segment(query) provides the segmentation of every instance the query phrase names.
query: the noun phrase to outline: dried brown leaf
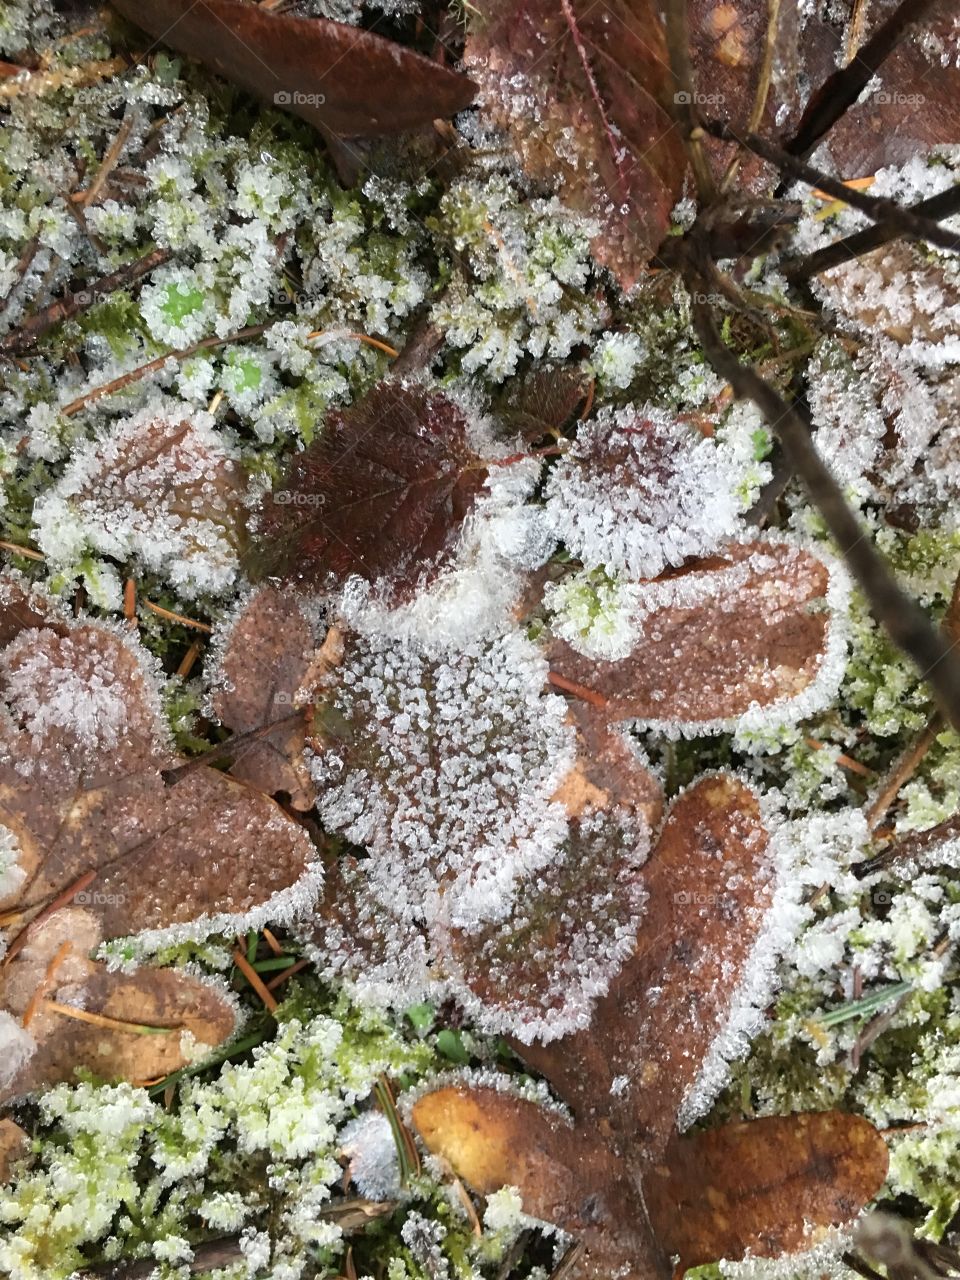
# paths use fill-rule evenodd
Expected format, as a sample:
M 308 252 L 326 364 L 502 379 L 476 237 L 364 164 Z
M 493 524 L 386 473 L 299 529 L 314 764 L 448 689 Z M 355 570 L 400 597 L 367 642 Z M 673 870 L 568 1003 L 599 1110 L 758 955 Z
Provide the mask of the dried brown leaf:
M 214 681 L 216 686 L 211 701 L 216 716 L 236 734 L 251 732 L 289 716 L 295 709 L 297 692 L 308 671 L 315 644 L 314 627 L 294 595 L 267 584 L 253 594 L 226 633 Z M 270 795 L 283 792 L 289 795 L 291 805 L 298 810 L 309 810 L 317 797 L 304 760 L 305 721 L 288 725 L 243 747 L 231 767 L 231 774 Z
M 655 1229 L 665 1251 L 679 1256 L 681 1270 L 722 1259 L 739 1260 L 746 1255 L 773 1258 L 810 1249 L 828 1234 L 830 1228 L 850 1222 L 880 1189 L 886 1177 L 889 1153 L 882 1137 L 869 1122 L 858 1116 L 835 1111 L 769 1117 L 674 1139 L 663 1160 L 645 1179 L 646 1200 Z
M 773 893 L 772 873 L 767 860 L 768 839 L 754 791 L 732 776 L 707 776 L 679 796 L 671 807 L 659 839 L 641 874 L 649 899 L 634 952 L 597 1006 L 588 1029 L 546 1045 L 518 1046 L 523 1057 L 546 1077 L 579 1117 L 591 1114 L 598 1098 L 609 1098 L 611 1122 L 643 1151 L 655 1157 L 663 1150 L 681 1105 L 730 1010 L 738 980 L 751 953 Z
M 422 1096 L 412 1107 L 412 1121 L 428 1150 L 447 1159 L 457 1175 L 478 1193 L 487 1195 L 507 1184 L 518 1187 L 525 1213 L 574 1233 L 587 1245 L 588 1257 L 584 1274 L 619 1274 L 625 1260 L 639 1276 L 663 1274 L 665 1267 L 648 1232 L 644 1231 L 645 1213 L 636 1198 L 615 1146 L 602 1136 L 575 1129 L 566 1119 L 534 1102 L 488 1088 L 446 1087 Z
M 625 288 L 635 283 L 667 231 L 670 212 L 681 190 L 686 163 L 681 137 L 671 117 L 668 102 L 672 90 L 662 24 L 651 0 L 613 0 L 598 6 L 583 0 L 495 0 L 484 6 L 482 21 L 468 39 L 465 60 L 478 81 L 480 102 L 493 123 L 506 130 L 527 174 L 558 188 L 566 204 L 598 219 L 602 229 L 592 245 L 597 259 L 612 270 Z
M 10 1180 L 13 1165 L 29 1152 L 30 1140 L 28 1134 L 9 1117 L 4 1117 L 0 1122 L 0 1185 Z
M 607 713 L 612 720 L 634 718 L 657 722 L 678 722 L 692 729 L 741 716 L 749 710 L 781 704 L 805 692 L 817 677 L 827 649 L 830 617 L 825 598 L 831 578 L 827 566 L 811 553 L 790 545 L 758 542 L 732 545 L 723 554 L 697 561 L 642 587 L 639 639 L 630 655 L 619 661 L 595 661 L 576 652 L 565 641 L 555 640 L 547 653 L 552 671 L 607 698 Z
M 313 847 L 303 830 L 267 797 L 207 767 L 193 769 L 175 786 L 167 786 L 161 772 L 173 763 L 158 700 L 135 639 L 98 625 L 79 623 L 58 631 L 47 628 L 24 630 L 0 654 L 0 683 L 6 706 L 0 733 L 0 820 L 13 835 L 15 858 L 3 905 L 14 912 L 11 941 L 3 966 L 4 1004 L 20 1016 L 42 981 L 46 952 L 30 965 L 31 948 L 66 920 L 86 922 L 76 957 L 67 956 L 62 965 L 87 965 L 86 955 L 102 942 L 115 937 L 175 929 L 179 937 L 243 925 L 252 911 L 284 914 L 309 901 L 314 892 Z M 97 967 L 77 975 L 89 1007 L 121 1018 L 142 1013 L 146 1021 L 176 1012 L 181 1023 L 220 1039 L 232 1026 L 232 1013 L 220 994 L 179 974 L 125 978 Z M 22 1092 L 66 1065 L 71 1054 L 52 1043 L 2 1086 L 7 1094 Z M 100 1074 L 121 1073 L 129 1068 L 120 1040 L 113 1060 L 103 1048 L 93 1054 Z M 51 1030 L 47 1014 L 35 1015 L 41 1038 Z M 70 1036 L 86 1044 L 92 1032 L 71 1027 Z M 170 1037 L 180 1061 L 179 1036 Z
M 407 132 L 465 108 L 474 97 L 475 85 L 466 77 L 369 31 L 320 18 L 303 18 L 232 0 L 147 0 L 114 0 L 115 6 L 133 22 L 181 52 L 199 60 L 264 101 L 293 112 L 325 132 L 348 137 Z

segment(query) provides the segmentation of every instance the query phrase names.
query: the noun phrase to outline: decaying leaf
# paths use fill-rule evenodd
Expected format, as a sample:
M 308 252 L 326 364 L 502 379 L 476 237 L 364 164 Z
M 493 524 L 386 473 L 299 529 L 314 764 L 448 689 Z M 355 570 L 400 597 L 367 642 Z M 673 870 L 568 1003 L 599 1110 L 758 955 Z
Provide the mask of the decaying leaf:
M 8 1116 L 0 1120 L 0 1184 L 9 1181 L 13 1165 L 27 1154 L 30 1142 L 28 1134 Z
M 367 30 L 320 18 L 304 18 L 233 0 L 147 0 L 114 0 L 115 6 L 133 22 L 180 52 L 195 57 L 264 101 L 291 111 L 327 133 L 349 137 L 406 132 L 461 110 L 471 102 L 476 88 L 468 78 Z
M 627 1137 L 621 1143 L 604 1134 L 602 1125 L 576 1126 L 537 1103 L 488 1087 L 451 1086 L 430 1092 L 412 1103 L 411 1120 L 429 1150 L 446 1158 L 459 1177 L 483 1195 L 506 1184 L 518 1187 L 525 1212 L 577 1235 L 588 1248 L 577 1274 L 670 1275 L 669 1257 L 678 1258 L 677 1276 L 692 1266 L 746 1256 L 774 1257 L 806 1251 L 820 1241 L 831 1227 L 850 1222 L 878 1190 L 886 1176 L 887 1147 L 873 1125 L 859 1117 L 833 1112 L 767 1118 L 672 1140 L 660 1161 L 637 1160 Z
M 682 140 L 667 107 L 670 76 L 662 25 L 655 5 L 647 0 L 617 0 L 598 6 L 576 0 L 555 4 L 537 0 L 496 0 L 484 6 L 481 19 L 468 39 L 465 60 L 479 84 L 479 100 L 490 120 L 507 132 L 526 173 L 559 189 L 566 204 L 596 218 L 601 228 L 592 245 L 595 256 L 614 273 L 625 288 L 634 284 L 664 238 L 671 210 L 681 191 L 686 162 Z
M 317 890 L 313 846 L 301 828 L 267 797 L 207 767 L 195 768 L 168 787 L 162 772 L 175 763 L 145 657 L 130 634 L 82 621 L 68 625 L 24 628 L 0 653 L 0 689 L 6 710 L 0 734 L 0 816 L 7 846 L 2 903 L 11 923 L 3 966 L 4 1004 L 19 1019 L 40 992 L 27 1030 L 4 1023 L 20 1055 L 6 1055 L 1 1093 L 5 1098 L 68 1075 L 81 1060 L 106 1077 L 131 1070 L 128 1035 L 148 1039 L 163 1064 L 184 1062 L 179 1032 L 158 1048 L 159 1036 L 74 1028 L 66 1016 L 45 1010 L 44 999 L 114 1018 L 189 1028 L 204 1042 L 218 1042 L 233 1028 L 233 1008 L 221 993 L 178 971 L 139 970 L 132 978 L 111 973 L 88 958 L 104 940 L 136 934 L 146 947 L 168 937 L 198 936 L 306 907 Z M 54 954 L 72 936 L 76 939 L 65 955 Z
M 221 648 L 211 701 L 214 714 L 237 735 L 257 731 L 276 721 L 290 718 L 296 709 L 296 694 L 308 671 L 316 641 L 315 628 L 300 602 L 290 593 L 268 584 L 255 591 L 229 625 L 216 637 Z M 317 797 L 303 757 L 306 720 L 281 725 L 275 732 L 245 744 L 231 766 L 231 773 L 269 795 L 286 792 L 294 809 L 309 810 Z
M 647 722 L 696 732 L 772 707 L 782 708 L 806 698 L 812 711 L 819 686 L 826 688 L 837 674 L 828 595 L 831 589 L 831 570 L 824 561 L 791 543 L 732 543 L 721 554 L 694 562 L 657 580 L 636 585 L 637 641 L 630 655 L 619 661 L 594 661 L 577 652 L 563 640 L 555 640 L 548 651 L 551 670 L 607 699 L 606 712 L 611 720 L 636 718 Z
M 596 1006 L 589 1028 L 546 1045 L 520 1045 L 522 1056 L 546 1077 L 578 1115 L 587 1115 L 602 1096 L 619 1130 L 654 1157 L 660 1153 L 737 998 L 737 978 L 746 968 L 773 897 L 774 877 L 768 851 L 768 836 L 753 789 L 731 776 L 707 776 L 676 798 L 641 876 L 649 900 L 633 952 Z
M 462 526 L 482 490 L 487 473 L 486 464 L 474 453 L 463 412 L 445 396 L 401 383 L 383 382 L 351 409 L 329 413 L 320 439 L 294 459 L 289 476 L 266 500 L 260 512 L 261 565 L 305 585 L 324 587 L 354 574 L 391 590 L 395 599 L 408 598 L 418 585 L 434 576 L 455 547 Z
M 623 1170 L 620 1152 L 608 1139 L 574 1127 L 565 1117 L 536 1103 L 496 1089 L 457 1086 L 438 1089 L 419 1098 L 412 1106 L 412 1122 L 429 1151 L 446 1158 L 459 1177 L 480 1194 L 489 1194 L 508 1184 L 519 1188 L 524 1213 L 572 1232 L 588 1246 L 588 1266 L 583 1269 L 586 1274 L 620 1274 L 630 1277 L 662 1275 L 667 1269 L 645 1224 L 645 1212 Z
M 835 1227 L 851 1221 L 884 1183 L 888 1162 L 887 1145 L 872 1124 L 858 1116 L 833 1111 L 769 1117 L 673 1139 L 662 1163 L 651 1169 L 645 1181 L 647 1205 L 659 1240 L 667 1253 L 679 1256 L 681 1270 L 721 1259 L 738 1260 L 746 1255 L 774 1258 L 811 1249 Z
M 185 597 L 221 591 L 233 582 L 243 539 L 243 485 L 239 467 L 210 420 L 159 416 L 146 410 L 129 418 L 74 452 L 62 478 L 35 504 L 34 513 L 38 544 L 52 562 L 72 569 L 85 552 L 91 550 L 122 563 L 132 560 L 141 568 L 161 575 Z

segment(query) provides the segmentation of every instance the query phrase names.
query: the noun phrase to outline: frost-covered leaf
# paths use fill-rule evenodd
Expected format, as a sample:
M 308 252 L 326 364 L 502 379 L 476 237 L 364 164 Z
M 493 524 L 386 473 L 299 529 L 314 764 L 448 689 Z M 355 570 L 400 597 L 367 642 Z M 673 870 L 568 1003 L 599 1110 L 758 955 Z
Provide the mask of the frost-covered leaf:
M 199 5 L 189 0 L 114 0 L 115 6 L 133 22 L 176 49 L 198 59 L 258 97 L 308 120 L 327 134 L 355 136 L 400 133 L 430 124 L 436 117 L 452 115 L 470 104 L 476 88 L 468 78 L 369 31 L 320 18 L 305 18 L 231 0 L 205 0 Z
M 624 287 L 633 285 L 665 236 L 671 210 L 680 193 L 686 166 L 684 148 L 666 104 L 670 79 L 663 29 L 655 5 L 648 0 L 612 0 L 600 6 L 577 0 L 561 5 L 537 0 L 493 0 L 485 6 L 467 42 L 465 61 L 480 85 L 478 97 L 490 121 L 506 131 L 527 174 L 558 188 L 565 203 L 598 221 L 601 230 L 592 243 L 595 257 L 614 272 Z
M 290 593 L 268 584 L 256 590 L 214 638 L 220 652 L 212 680 L 211 705 L 215 715 L 236 734 L 252 732 L 292 715 L 296 708 L 296 694 L 309 669 L 316 638 L 314 626 L 300 601 Z M 294 808 L 308 811 L 315 802 L 315 792 L 304 758 L 305 719 L 245 745 L 231 766 L 231 774 L 268 794 L 287 793 Z
M 622 733 L 608 725 L 602 713 L 584 704 L 572 703 L 570 712 L 576 733 L 576 760 L 552 799 L 563 806 L 569 818 L 568 836 L 550 864 L 521 882 L 506 917 L 469 929 L 445 928 L 441 919 L 432 929 L 445 974 L 453 977 L 462 1000 L 468 991 L 481 1003 L 465 999 L 482 1026 L 513 1031 L 523 1042 L 553 1040 L 589 1023 L 596 997 L 605 992 L 626 957 L 632 953 L 647 897 L 640 873 L 649 851 L 651 832 L 660 821 L 663 799 L 660 784 Z
M 731 543 L 720 555 L 695 562 L 654 582 L 633 584 L 631 607 L 637 637 L 630 655 L 618 661 L 594 661 L 557 639 L 547 651 L 552 671 L 607 698 L 607 715 L 613 720 L 637 718 L 673 733 L 710 731 L 739 719 L 741 724 L 759 720 L 771 710 L 799 719 L 821 707 L 834 692 L 844 669 L 845 639 L 836 626 L 846 588 L 844 576 L 813 553 L 789 543 Z
M 237 465 L 209 415 L 147 408 L 75 450 L 61 479 L 39 499 L 33 511 L 37 542 L 52 564 L 72 571 L 89 550 L 123 563 L 129 562 L 161 576 L 186 597 L 218 593 L 230 586 L 236 574 L 242 535 L 242 479 Z
M 192 769 L 173 786 L 166 783 L 162 772 L 178 763 L 170 750 L 153 675 L 131 634 L 88 623 L 54 628 L 23 628 L 0 654 L 0 687 L 5 711 L 0 730 L 0 820 L 5 827 L 4 908 L 15 911 L 5 972 L 8 1005 L 21 1013 L 38 983 L 23 982 L 30 945 L 58 921 L 66 908 L 82 907 L 88 927 L 76 949 L 81 958 L 109 939 L 136 934 L 143 947 L 288 915 L 312 901 L 317 885 L 312 843 L 272 800 L 208 767 Z M 178 977 L 148 977 L 142 983 L 167 1008 L 183 1009 L 183 984 Z M 102 976 L 99 968 L 90 971 L 91 999 L 124 1003 L 120 978 Z M 22 1092 L 30 1075 L 7 1080 L 6 1092 Z M 105 1075 L 118 1068 L 104 1053 L 99 1061 Z M 207 1001 L 222 1007 L 224 997 L 214 994 Z M 213 1019 L 222 1029 L 225 1012 Z
M 549 432 L 559 431 L 569 422 L 578 406 L 583 403 L 586 390 L 586 380 L 578 370 L 561 367 L 536 368 L 515 387 L 510 388 L 505 405 L 497 415 L 525 438 L 532 439 Z
M 348 639 L 338 681 L 326 702 L 318 703 L 316 753 L 312 768 L 319 793 L 319 813 L 326 828 L 366 847 L 370 856 L 363 865 L 373 890 L 388 908 L 420 922 L 441 918 L 452 927 L 469 927 L 502 915 L 519 881 L 550 861 L 566 836 L 563 810 L 549 800 L 572 760 L 572 736 L 562 699 L 543 693 L 547 668 L 536 648 L 517 632 L 448 656 L 434 656 L 418 644 L 356 635 Z
M 587 568 L 602 568 L 634 578 L 652 578 L 689 557 L 710 553 L 741 527 L 737 494 L 743 468 L 725 447 L 662 410 L 648 406 L 639 410 L 605 411 L 580 426 L 575 444 L 551 474 L 547 486 L 547 512 L 554 532 Z
M 294 459 L 288 478 L 265 499 L 260 514 L 261 547 L 257 556 L 258 565 L 308 586 L 326 586 L 356 574 L 370 582 L 382 580 L 396 598 L 405 598 L 436 573 L 455 548 L 462 526 L 483 489 L 487 465 L 476 455 L 464 412 L 444 395 L 385 381 L 352 408 L 328 414 L 320 439 Z
M 678 1114 L 733 1006 L 739 984 L 773 898 L 773 872 L 768 855 L 768 838 L 755 792 L 732 776 L 705 777 L 675 800 L 641 877 L 649 899 L 633 953 L 598 1004 L 588 1029 L 545 1045 L 519 1046 L 525 1060 L 545 1075 L 578 1115 L 587 1116 L 601 1099 L 640 1148 L 655 1154 L 662 1150 Z
M 850 1222 L 878 1192 L 886 1178 L 888 1159 L 887 1145 L 872 1124 L 858 1116 L 833 1111 L 769 1117 L 673 1139 L 663 1161 L 649 1171 L 645 1184 L 646 1200 L 655 1229 L 665 1252 L 679 1256 L 680 1271 L 721 1259 L 738 1260 L 747 1255 L 774 1259 L 814 1248 L 833 1228 Z

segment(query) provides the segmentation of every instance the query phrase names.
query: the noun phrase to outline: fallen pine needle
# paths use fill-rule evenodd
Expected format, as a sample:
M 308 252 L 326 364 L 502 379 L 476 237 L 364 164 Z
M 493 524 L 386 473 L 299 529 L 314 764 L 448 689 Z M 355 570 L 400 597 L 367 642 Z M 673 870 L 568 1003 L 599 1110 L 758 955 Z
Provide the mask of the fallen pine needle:
M 836 757 L 836 763 L 849 771 L 865 777 L 874 777 L 876 772 L 848 755 L 841 753 Z M 808 736 L 805 740 L 808 746 L 817 751 L 824 749 L 825 745 L 822 741 Z
M 278 988 L 288 978 L 294 974 L 301 971 L 309 965 L 310 961 L 306 958 L 302 958 L 284 970 L 276 977 L 266 984 L 268 991 L 272 991 Z
M 349 340 L 357 341 L 382 351 L 393 358 L 397 358 L 400 354 L 398 350 L 386 343 L 363 333 L 353 332 L 342 332 L 327 330 L 316 330 L 307 335 L 307 341 L 315 340 L 322 337 L 327 337 L 332 339 Z
M 607 706 L 607 699 L 602 695 L 551 670 L 547 675 L 548 682 L 556 687 L 596 706 L 602 708 Z
M 212 633 L 213 628 L 209 625 L 166 609 L 144 598 L 142 602 L 144 607 L 159 616 L 182 625 L 208 633 Z
M 53 1001 L 46 1000 L 43 1007 L 61 1015 L 96 1026 L 141 1035 L 165 1035 L 183 1032 L 184 1028 L 180 1025 L 172 1027 L 159 1027 L 117 1019 Z
M 176 671 L 176 675 L 182 678 L 187 678 L 202 650 L 202 647 L 199 641 L 194 641 L 187 650 Z
M 265 1006 L 270 1012 L 274 1012 L 278 1007 L 278 1002 L 248 961 L 241 948 L 236 946 L 233 953 L 233 959 L 243 975 L 260 998 Z
M 42 554 L 30 548 L 4 540 L 0 540 L 0 548 L 22 556 L 29 559 L 42 562 L 45 558 Z
M 0 967 L 6 967 L 25 945 L 31 933 L 60 909 L 68 904 L 74 896 L 87 888 L 96 876 L 96 870 L 90 870 L 62 892 L 33 918 L 13 940 L 0 963 Z
M 279 956 L 283 954 L 283 949 L 269 928 L 265 927 L 262 930 L 263 936 L 269 947 L 275 955 Z
M 72 942 L 65 940 L 49 963 L 41 981 L 33 995 L 25 1011 L 21 1021 L 23 1028 L 27 1028 L 35 1015 L 51 984 L 56 971 L 72 948 Z

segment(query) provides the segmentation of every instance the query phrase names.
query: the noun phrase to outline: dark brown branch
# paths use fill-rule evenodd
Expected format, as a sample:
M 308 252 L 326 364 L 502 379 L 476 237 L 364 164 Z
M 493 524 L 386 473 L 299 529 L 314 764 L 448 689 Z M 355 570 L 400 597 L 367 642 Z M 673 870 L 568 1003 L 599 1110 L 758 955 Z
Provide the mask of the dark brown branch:
M 832 127 L 858 99 L 863 89 L 904 36 L 910 26 L 923 20 L 938 0 L 902 0 L 902 2 L 846 66 L 831 74 L 810 100 L 793 137 L 783 145 L 792 156 L 807 157 Z
M 30 351 L 42 335 L 55 326 L 86 310 L 116 290 L 135 282 L 169 260 L 172 251 L 158 248 L 139 259 L 88 284 L 85 288 L 53 302 L 0 339 L 0 355 L 20 355 Z
M 709 204 L 715 196 L 715 186 L 711 170 L 702 145 L 702 135 L 695 106 L 695 83 L 691 59 L 687 12 L 687 0 L 665 0 L 666 35 L 673 86 L 673 113 L 681 130 L 696 182 L 701 203 Z
M 811 500 L 819 512 L 844 559 L 866 597 L 873 614 L 897 646 L 909 656 L 931 688 L 944 715 L 954 727 L 960 728 L 960 662 L 950 641 L 931 624 L 916 602 L 902 590 L 882 556 L 877 552 L 868 533 L 846 501 L 839 486 L 820 457 L 801 414 L 781 397 L 777 390 L 746 365 L 723 343 L 710 306 L 702 299 L 709 291 L 710 270 L 699 266 L 691 256 L 689 260 L 693 321 L 705 353 L 713 368 L 730 384 L 737 398 L 753 400 L 780 441 L 788 461 L 804 483 Z
M 191 1274 L 230 1266 L 242 1258 L 239 1235 L 230 1235 L 194 1245 L 192 1260 L 183 1264 Z M 113 1262 L 95 1265 L 78 1270 L 75 1274 L 78 1280 L 145 1280 L 157 1270 L 157 1261 L 150 1258 L 138 1261 L 123 1259 Z
M 899 237 L 901 233 L 886 221 L 881 222 L 837 241 L 785 267 L 785 273 L 789 279 L 796 281 L 803 280 L 863 255 Z M 908 211 L 917 216 L 932 220 L 939 220 L 960 212 L 960 183 L 944 191 L 910 206 Z
M 779 167 L 782 173 L 827 193 L 855 208 L 907 238 L 924 240 L 949 250 L 960 249 L 960 236 L 940 226 L 936 221 L 901 206 L 892 200 L 873 196 L 846 185 L 791 155 L 778 145 L 752 133 L 739 133 L 731 127 L 719 122 L 711 122 L 704 126 L 711 135 L 726 141 L 736 141 L 755 154 Z

